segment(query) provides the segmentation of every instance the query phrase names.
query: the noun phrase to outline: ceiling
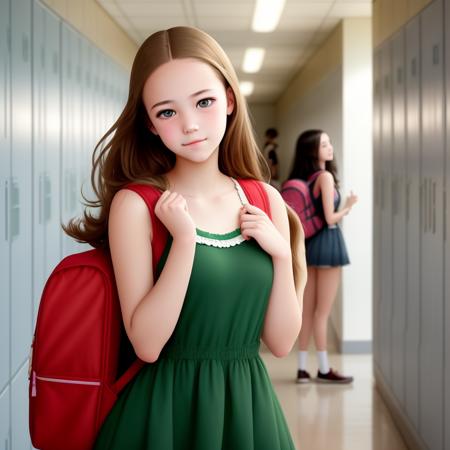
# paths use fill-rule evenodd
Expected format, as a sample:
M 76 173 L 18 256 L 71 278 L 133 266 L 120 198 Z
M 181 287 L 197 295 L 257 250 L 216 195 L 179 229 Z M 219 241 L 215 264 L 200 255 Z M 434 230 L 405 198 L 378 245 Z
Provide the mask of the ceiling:
M 274 32 L 266 33 L 257 33 L 251 30 L 252 17 L 256 1 L 251 0 L 96 0 L 139 46 L 152 32 L 178 25 L 195 26 L 207 32 L 217 40 L 227 53 L 237 72 L 240 81 L 248 80 L 255 82 L 255 90 L 247 100 L 252 103 L 272 103 L 276 101 L 302 66 L 321 44 L 343 17 L 370 17 L 372 12 L 372 0 L 287 0 L 278 26 Z M 244 54 L 246 47 L 263 47 L 267 50 L 261 71 L 255 74 L 245 74 L 241 69 Z

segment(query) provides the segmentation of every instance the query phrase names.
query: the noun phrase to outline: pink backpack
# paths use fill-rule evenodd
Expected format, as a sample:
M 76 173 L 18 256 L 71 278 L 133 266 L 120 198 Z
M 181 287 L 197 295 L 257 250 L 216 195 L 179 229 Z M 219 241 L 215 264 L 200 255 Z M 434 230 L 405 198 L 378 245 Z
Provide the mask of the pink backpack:
M 281 194 L 286 203 L 296 212 L 302 224 L 306 238 L 310 238 L 319 232 L 325 225 L 325 220 L 317 212 L 312 195 L 312 187 L 315 181 L 322 171 L 317 171 L 310 176 L 307 181 L 296 179 L 287 180 L 282 186 L 281 190 Z

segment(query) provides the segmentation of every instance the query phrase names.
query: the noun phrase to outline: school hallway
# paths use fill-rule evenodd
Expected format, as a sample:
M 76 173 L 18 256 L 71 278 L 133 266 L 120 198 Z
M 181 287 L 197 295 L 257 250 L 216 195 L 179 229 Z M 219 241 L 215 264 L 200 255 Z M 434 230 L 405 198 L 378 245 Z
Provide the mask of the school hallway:
M 295 348 L 287 358 L 277 359 L 267 351 L 261 353 L 267 367 L 286 417 L 294 442 L 298 449 L 317 450 L 402 450 L 408 449 L 390 413 L 375 386 L 372 367 L 372 355 L 341 355 L 331 345 L 330 354 L 330 365 L 345 374 L 352 374 L 356 380 L 350 385 L 334 385 L 312 382 L 305 384 L 296 384 L 297 353 Z M 317 372 L 317 364 L 315 352 L 311 348 L 308 357 L 313 378 Z

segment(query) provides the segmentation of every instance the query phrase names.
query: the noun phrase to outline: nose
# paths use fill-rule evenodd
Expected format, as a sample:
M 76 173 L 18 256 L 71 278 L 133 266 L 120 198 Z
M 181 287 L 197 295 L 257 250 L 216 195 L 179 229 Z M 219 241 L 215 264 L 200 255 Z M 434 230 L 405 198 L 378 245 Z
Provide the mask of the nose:
M 184 126 L 184 134 L 190 134 L 196 131 L 198 131 L 199 127 L 198 125 L 194 124 L 191 123 L 191 124 Z

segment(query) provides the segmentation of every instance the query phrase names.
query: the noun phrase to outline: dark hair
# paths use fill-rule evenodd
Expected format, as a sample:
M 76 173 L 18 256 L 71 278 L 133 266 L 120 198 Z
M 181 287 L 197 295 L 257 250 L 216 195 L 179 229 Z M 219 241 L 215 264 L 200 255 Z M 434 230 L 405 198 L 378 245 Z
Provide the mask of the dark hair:
M 277 137 L 278 135 L 278 131 L 274 128 L 270 128 L 266 130 L 265 136 L 271 139 L 273 139 Z
M 311 174 L 321 169 L 319 165 L 318 155 L 319 151 L 321 135 L 325 132 L 319 129 L 312 129 L 303 132 L 297 139 L 295 157 L 289 179 L 295 178 L 300 179 L 307 180 Z M 339 182 L 337 176 L 337 169 L 334 160 L 330 161 L 326 161 L 325 167 L 333 176 L 336 186 L 339 186 Z

